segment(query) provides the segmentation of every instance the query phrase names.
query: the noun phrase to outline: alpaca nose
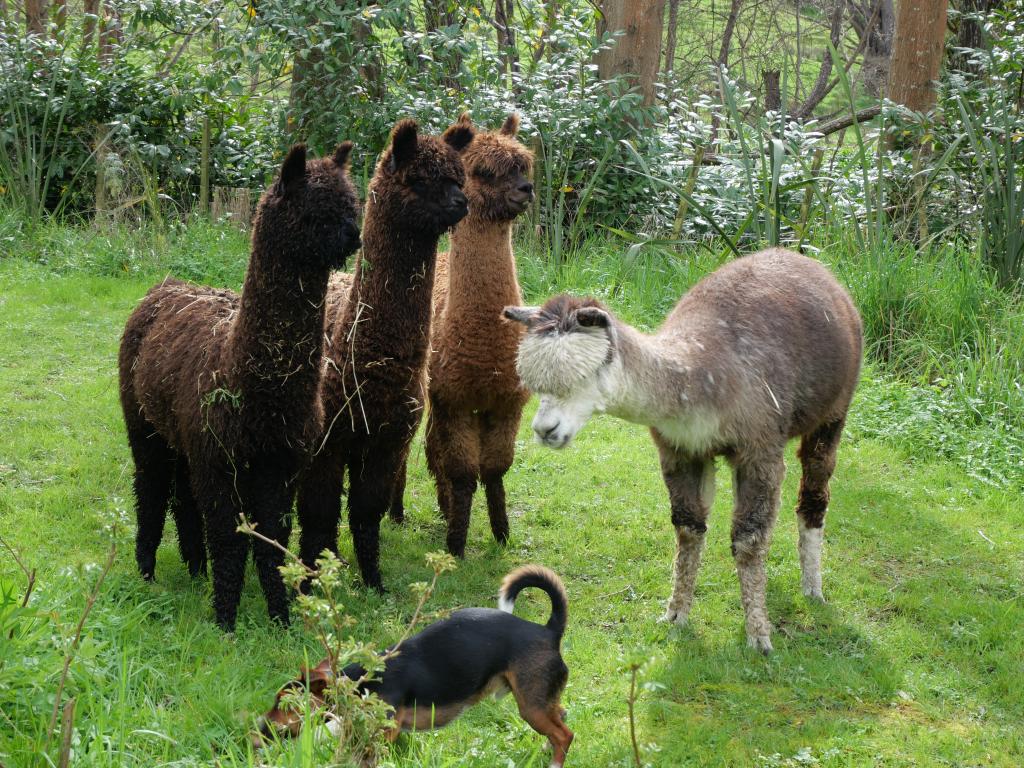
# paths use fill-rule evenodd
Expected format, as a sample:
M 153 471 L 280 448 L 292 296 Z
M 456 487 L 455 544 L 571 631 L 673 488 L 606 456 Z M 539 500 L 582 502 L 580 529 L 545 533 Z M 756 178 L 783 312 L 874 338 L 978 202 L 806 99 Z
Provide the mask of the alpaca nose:
M 534 189 L 534 185 L 530 182 L 524 182 L 518 186 L 518 191 L 523 193 L 532 197 Z
M 468 201 L 464 193 L 460 190 L 456 189 L 452 195 L 452 200 L 454 205 L 459 207 L 467 205 Z
M 558 429 L 558 424 L 553 425 L 553 426 L 546 428 L 541 427 L 537 432 L 542 441 L 549 441 L 555 437 Z

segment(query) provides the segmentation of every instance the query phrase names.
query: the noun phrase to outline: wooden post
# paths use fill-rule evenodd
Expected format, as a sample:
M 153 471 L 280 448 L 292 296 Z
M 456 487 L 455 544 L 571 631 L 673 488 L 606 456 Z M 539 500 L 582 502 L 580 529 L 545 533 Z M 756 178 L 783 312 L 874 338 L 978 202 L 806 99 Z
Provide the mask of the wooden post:
M 680 196 L 676 214 L 673 224 L 672 233 L 673 238 L 677 239 L 680 237 L 684 221 L 688 210 L 689 202 L 687 198 L 691 196 L 695 187 L 705 152 L 704 146 L 698 146 L 695 151 L 692 164 L 684 189 L 684 194 Z
M 200 178 L 200 211 L 203 215 L 208 217 L 210 210 L 210 124 L 209 114 L 204 114 L 202 125 Z
M 108 124 L 99 123 L 96 128 L 93 153 L 96 166 L 95 196 L 95 212 L 94 221 L 98 224 L 104 224 L 108 217 L 107 183 L 105 171 L 110 131 Z

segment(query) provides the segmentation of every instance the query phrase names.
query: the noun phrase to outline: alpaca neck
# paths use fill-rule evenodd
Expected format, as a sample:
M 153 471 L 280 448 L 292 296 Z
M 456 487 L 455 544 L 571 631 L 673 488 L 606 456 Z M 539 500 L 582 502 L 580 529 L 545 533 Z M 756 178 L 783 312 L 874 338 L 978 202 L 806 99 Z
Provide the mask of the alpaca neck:
M 304 255 L 299 253 L 277 254 L 271 259 L 256 249 L 253 253 L 243 287 L 239 309 L 231 330 L 230 353 L 244 397 L 263 393 L 277 402 L 311 397 L 316 388 L 322 352 L 322 331 L 324 319 L 324 299 L 329 275 L 326 269 L 297 270 L 295 266 Z
M 345 320 L 336 327 L 331 345 L 340 349 L 373 344 L 373 354 L 416 365 L 425 356 L 429 341 L 431 314 L 431 297 L 434 279 L 437 243 L 440 235 L 404 228 L 396 217 L 378 217 L 374 205 L 368 205 L 364 221 L 362 250 L 357 258 L 352 290 L 345 309 Z M 354 336 L 349 335 L 353 324 L 357 327 Z
M 450 317 L 462 318 L 493 315 L 496 319 L 504 306 L 521 303 L 511 239 L 512 221 L 484 221 L 470 214 L 456 228 L 452 235 L 448 266 L 448 302 L 446 311 Z
M 650 426 L 658 426 L 690 412 L 699 410 L 706 406 L 706 394 L 698 382 L 696 373 L 688 361 L 687 348 L 678 344 L 666 345 L 666 339 L 660 335 L 648 336 L 621 322 L 616 322 L 616 353 L 613 361 L 605 410 L 611 414 L 629 421 Z

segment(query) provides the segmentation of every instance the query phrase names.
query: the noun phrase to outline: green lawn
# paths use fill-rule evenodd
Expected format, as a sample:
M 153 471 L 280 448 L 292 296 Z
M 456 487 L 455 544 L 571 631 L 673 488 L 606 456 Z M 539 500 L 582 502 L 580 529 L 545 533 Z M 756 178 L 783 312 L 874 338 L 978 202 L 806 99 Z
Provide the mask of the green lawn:
M 723 470 L 690 627 L 680 630 L 656 623 L 669 592 L 673 534 L 654 449 L 644 429 L 606 418 L 594 419 L 568 451 L 556 453 L 531 442 L 527 412 L 509 485 L 512 543 L 504 551 L 491 543 L 485 514 L 476 509 L 465 562 L 441 581 L 432 608 L 493 604 L 501 576 L 524 562 L 541 562 L 561 573 L 570 595 L 570 621 L 563 646 L 571 677 L 564 698 L 576 739 L 567 764 L 576 766 L 632 765 L 625 703 L 629 678 L 619 671 L 624 656 L 654 656 L 646 679 L 661 685 L 642 693 L 637 724 L 645 763 L 661 766 L 1021 765 L 1024 761 L 1024 500 L 1019 492 L 985 485 L 948 463 L 927 463 L 861 434 L 857 409 L 878 399 L 861 397 L 840 454 L 828 520 L 824 572 L 827 606 L 810 605 L 800 596 L 793 513 L 798 471 L 791 449 L 781 516 L 769 562 L 768 599 L 776 652 L 767 659 L 745 649 L 742 611 L 728 543 L 731 486 Z M 251 722 L 317 645 L 298 625 L 284 631 L 270 626 L 256 580 L 249 573 L 236 635 L 227 637 L 212 624 L 207 582 L 191 583 L 177 557 L 172 524 L 159 551 L 156 584 L 145 584 L 135 572 L 130 461 L 117 400 L 116 351 L 123 322 L 154 276 L 96 276 L 95 270 L 51 270 L 22 260 L 0 261 L 0 533 L 39 574 L 31 605 L 50 618 L 28 635 L 6 636 L 12 622 L 27 623 L 8 603 L 20 599 L 24 581 L 6 550 L 0 559 L 0 672 L 0 763 L 8 768 L 50 764 L 40 755 L 63 654 L 61 637 L 71 635 L 113 536 L 117 559 L 93 611 L 66 692 L 77 698 L 73 766 L 244 765 Z M 415 603 L 402 586 L 428 577 L 424 553 L 443 548 L 443 534 L 420 446 L 413 451 L 405 527 L 384 523 L 382 564 L 390 593 L 384 598 L 360 592 L 350 608 L 359 619 L 353 634 L 384 644 L 397 638 Z M 506 700 L 482 703 L 444 731 L 402 738 L 388 765 L 546 766 L 546 747 Z M 323 765 L 298 747 L 263 756 L 272 765 Z M 519 613 L 538 620 L 546 614 L 546 597 L 524 594 Z M 352 554 L 347 531 L 342 531 L 342 552 Z M 861 392 L 878 386 L 868 377 Z

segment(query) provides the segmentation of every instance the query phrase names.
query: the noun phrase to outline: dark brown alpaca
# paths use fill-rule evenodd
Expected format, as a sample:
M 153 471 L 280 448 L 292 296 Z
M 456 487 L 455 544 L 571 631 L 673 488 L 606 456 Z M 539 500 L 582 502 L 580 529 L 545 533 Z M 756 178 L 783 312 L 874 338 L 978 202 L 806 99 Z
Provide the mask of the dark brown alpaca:
M 509 533 L 503 478 L 513 461 L 516 434 L 527 395 L 516 372 L 516 356 L 523 328 L 500 318 L 503 307 L 521 302 L 511 238 L 512 224 L 533 200 L 531 153 L 516 140 L 520 119 L 511 114 L 498 132 L 480 133 L 463 155 L 470 212 L 452 233 L 450 253 L 439 254 L 434 293 L 434 310 L 429 367 L 429 409 L 425 447 L 428 467 L 436 482 L 439 507 L 448 524 L 447 545 L 450 552 L 460 557 L 464 555 L 472 501 L 478 479 L 484 485 L 492 534 L 498 542 L 505 543 Z
M 310 565 L 325 548 L 337 552 L 339 511 L 344 475 L 348 471 L 349 520 L 358 561 L 365 584 L 382 590 L 379 566 L 379 525 L 395 491 L 396 480 L 421 417 L 425 391 L 425 367 L 428 350 L 437 241 L 442 234 L 465 216 L 464 173 L 459 153 L 473 140 L 473 129 L 465 125 L 452 125 L 441 138 L 419 136 L 416 122 L 407 119 L 394 126 L 390 147 L 382 156 L 368 190 L 361 251 L 345 301 L 329 296 L 329 304 L 342 307 L 340 318 L 329 318 L 329 359 L 324 370 L 322 394 L 327 432 L 298 493 L 298 515 L 302 530 L 299 555 Z M 348 283 L 337 281 L 339 292 Z
M 849 296 L 822 264 L 797 254 L 776 247 L 731 262 L 705 278 L 682 297 L 656 334 L 645 335 L 619 320 L 596 301 L 561 296 L 550 299 L 542 308 L 506 308 L 506 315 L 527 325 L 529 330 L 520 345 L 518 369 L 525 383 L 541 397 L 533 428 L 541 442 L 557 449 L 567 445 L 595 410 L 649 426 L 659 453 L 677 539 L 674 584 L 665 619 L 681 624 L 687 622 L 715 487 L 715 457 L 724 456 L 733 468 L 735 505 L 732 520 L 732 550 L 739 578 L 749 646 L 766 653 L 772 650 L 765 594 L 765 560 L 780 501 L 786 442 L 799 435 L 802 476 L 797 510 L 802 589 L 806 597 L 822 600 L 821 561 L 824 520 L 840 435 L 858 379 L 862 348 L 861 319 Z
M 135 550 L 138 566 L 145 579 L 154 577 L 155 556 L 169 503 L 176 519 L 182 556 L 194 576 L 205 570 L 204 535 L 212 561 L 215 620 L 227 631 L 234 627 L 250 539 L 236 531 L 240 512 L 257 524 L 259 532 L 286 545 L 288 539 L 295 478 L 322 434 L 323 413 L 318 398 L 323 342 L 324 302 L 329 273 L 359 247 L 358 201 L 346 169 L 352 143 L 344 142 L 329 159 L 307 162 L 304 145 L 293 147 L 282 166 L 280 177 L 262 197 L 253 224 L 252 255 L 241 295 L 168 279 L 151 289 L 127 321 L 119 356 L 121 402 L 134 461 L 138 527 Z M 254 557 L 270 616 L 286 624 L 288 620 L 287 594 L 278 568 L 284 556 L 268 544 L 255 542 Z

